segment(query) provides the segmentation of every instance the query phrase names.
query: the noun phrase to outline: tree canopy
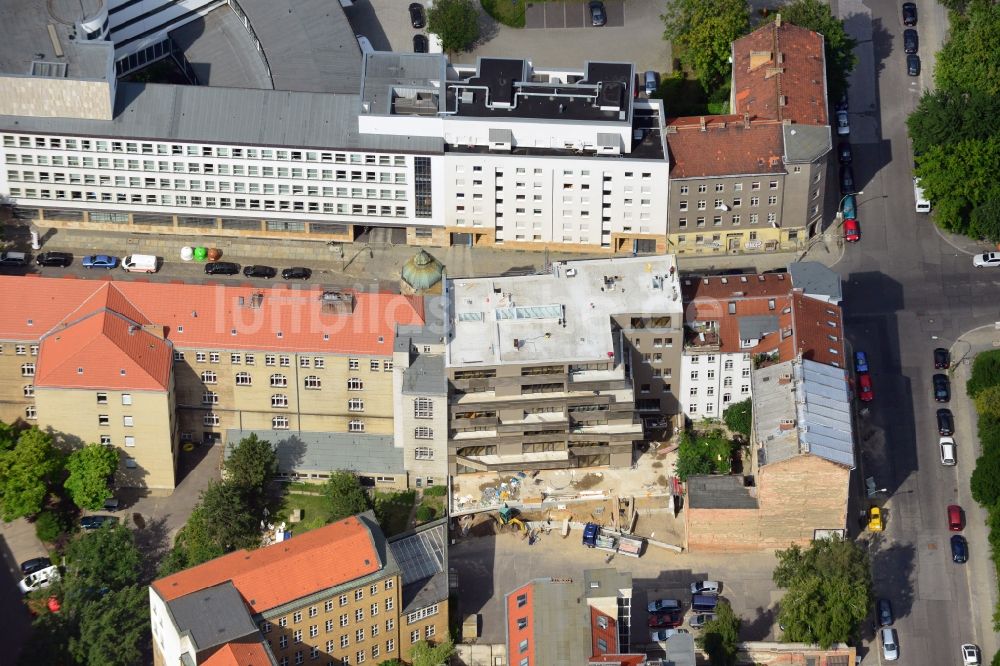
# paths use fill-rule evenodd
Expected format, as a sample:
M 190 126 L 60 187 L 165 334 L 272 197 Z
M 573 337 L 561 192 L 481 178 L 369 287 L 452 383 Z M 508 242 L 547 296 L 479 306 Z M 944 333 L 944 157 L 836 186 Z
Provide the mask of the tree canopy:
M 79 590 L 92 593 L 105 589 L 120 590 L 138 582 L 142 560 L 142 556 L 135 544 L 132 531 L 128 527 L 118 524 L 104 526 L 100 529 L 83 534 L 70 542 L 66 550 L 67 572 L 65 583 L 67 587 L 75 587 Z
M 328 504 L 329 510 L 329 521 L 333 522 L 368 510 L 370 506 L 369 498 L 354 474 L 346 471 L 333 472 L 323 487 L 323 494 Z
M 935 80 L 939 88 L 957 91 L 977 91 L 994 96 L 1000 94 L 1000 49 L 996 48 L 998 30 L 1000 26 L 1000 5 L 980 0 L 970 3 L 965 13 L 951 12 L 949 36 L 936 58 Z
M 210 525 L 213 539 L 226 552 L 242 548 L 254 548 L 260 545 L 260 522 L 263 516 L 253 512 L 246 502 L 246 495 L 240 487 L 228 482 L 211 482 L 201 495 L 201 506 L 206 523 Z
M 144 649 L 149 640 L 150 630 L 149 597 L 145 587 L 133 585 L 119 590 L 111 591 L 90 604 L 79 617 L 79 638 L 73 637 L 70 641 L 70 651 L 77 663 L 86 666 L 129 666 L 142 663 L 146 657 Z
M 707 433 L 692 433 L 685 431 L 681 436 L 675 468 L 678 478 L 684 481 L 690 476 L 717 473 L 729 473 L 731 469 L 733 444 L 724 434 L 721 430 L 717 429 Z
M 278 462 L 275 450 L 271 443 L 260 439 L 254 433 L 239 442 L 233 449 L 223 466 L 226 480 L 236 486 L 247 490 L 263 497 L 268 487 L 278 470 Z
M 699 647 L 707 653 L 711 666 L 734 666 L 737 662 L 737 656 L 739 640 L 739 629 L 740 619 L 734 612 L 728 602 L 720 600 L 716 608 L 716 619 L 706 623 L 697 639 Z
M 67 458 L 66 467 L 69 473 L 64 485 L 74 503 L 82 509 L 97 509 L 102 507 L 105 501 L 113 495 L 108 483 L 117 468 L 119 459 L 117 451 L 111 447 L 93 443 L 71 453 Z
M 1000 165 L 1000 133 L 984 140 L 966 139 L 953 144 L 932 146 L 927 152 L 917 157 L 915 173 L 926 197 L 934 204 L 935 221 L 944 228 L 953 232 L 967 234 L 969 230 L 969 216 L 974 208 L 992 199 L 1000 198 L 1000 183 L 996 178 Z
M 448 640 L 441 643 L 432 643 L 426 640 L 421 640 L 413 645 L 411 651 L 411 661 L 414 666 L 439 666 L 448 662 L 450 657 L 454 654 L 454 645 L 452 641 Z
M 728 428 L 732 433 L 741 435 L 744 439 L 749 440 L 750 438 L 752 423 L 752 399 L 749 398 L 740 402 L 734 403 L 727 407 L 723 413 L 723 420 Z
M 183 527 L 179 530 L 173 547 L 160 565 L 158 574 L 162 577 L 208 561 L 222 555 L 226 552 L 215 537 L 215 533 L 207 518 L 203 506 L 197 505 Z
M 913 144 L 914 155 L 924 154 L 935 146 L 946 146 L 968 139 L 983 140 L 1000 133 L 1000 97 L 988 94 L 980 90 L 960 91 L 939 88 L 924 93 L 915 111 L 907 118 L 907 125 Z
M 63 469 L 63 460 L 59 451 L 53 446 L 51 436 L 34 427 L 21 432 L 13 449 L 0 453 L 0 516 L 6 521 L 28 516 L 34 516 L 43 509 L 53 478 Z
M 469 0 L 437 0 L 427 11 L 427 31 L 438 36 L 443 50 L 447 53 L 456 53 L 468 50 L 478 39 L 480 35 L 479 18 L 479 11 L 476 4 Z
M 730 59 L 732 42 L 749 31 L 749 6 L 745 0 L 673 0 L 661 17 L 664 24 L 664 39 L 670 41 L 678 58 L 684 67 L 690 70 L 707 92 L 726 86 L 731 72 Z
M 859 624 L 869 613 L 872 601 L 870 563 L 866 552 L 860 545 L 836 537 L 813 541 L 806 550 L 797 545 L 776 553 L 778 564 L 773 573 L 774 582 L 787 591 L 780 604 L 779 621 L 784 628 L 783 640 L 790 642 L 818 643 L 824 649 L 836 642 L 846 642 L 854 633 Z

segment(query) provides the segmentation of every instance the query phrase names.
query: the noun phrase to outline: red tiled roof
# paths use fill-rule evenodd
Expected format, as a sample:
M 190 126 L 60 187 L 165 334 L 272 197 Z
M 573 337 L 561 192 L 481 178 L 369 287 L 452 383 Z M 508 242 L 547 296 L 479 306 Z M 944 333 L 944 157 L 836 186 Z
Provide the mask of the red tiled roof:
M 822 36 L 808 29 L 783 22 L 774 21 L 765 24 L 750 34 L 735 41 L 732 46 L 733 68 L 734 114 L 748 113 L 752 119 L 788 120 L 797 124 L 828 125 L 826 94 L 824 40 Z
M 704 277 L 686 276 L 680 279 L 683 298 L 685 302 L 700 299 L 713 299 L 719 301 L 731 300 L 735 297 L 771 297 L 790 294 L 793 286 L 791 277 L 786 273 L 750 274 L 741 275 L 713 276 Z
M 153 588 L 166 602 L 230 580 L 254 612 L 262 612 L 310 594 L 342 584 L 379 571 L 383 566 L 375 547 L 374 538 L 368 527 L 355 516 L 296 536 L 289 540 L 251 551 L 240 550 L 153 582 Z
M 224 644 L 215 652 L 208 657 L 200 661 L 200 666 L 270 666 L 275 663 L 261 643 L 239 643 L 233 642 Z
M 821 301 L 796 292 L 792 298 L 795 345 L 790 358 L 800 354 L 804 358 L 820 363 L 844 368 L 848 367 L 845 359 L 844 336 L 841 308 L 837 305 Z
M 784 173 L 785 169 L 782 161 L 783 147 L 782 129 L 780 123 L 769 121 L 753 121 L 745 125 L 741 116 L 715 116 L 706 118 L 704 132 L 700 117 L 675 118 L 668 121 L 667 141 L 670 153 L 672 179 L 730 175 Z
M 299 289 L 123 281 L 110 283 L 70 278 L 0 276 L 0 291 L 5 297 L 5 307 L 0 309 L 0 339 L 21 340 L 39 339 L 64 319 L 83 317 L 87 303 L 119 312 L 140 323 L 150 322 L 165 327 L 167 337 L 178 348 L 234 349 L 391 355 L 395 324 L 423 324 L 423 302 L 420 297 L 385 293 L 355 293 L 353 313 L 339 314 L 325 311 L 321 302 L 322 288 Z M 250 307 L 252 296 L 261 294 L 260 307 Z

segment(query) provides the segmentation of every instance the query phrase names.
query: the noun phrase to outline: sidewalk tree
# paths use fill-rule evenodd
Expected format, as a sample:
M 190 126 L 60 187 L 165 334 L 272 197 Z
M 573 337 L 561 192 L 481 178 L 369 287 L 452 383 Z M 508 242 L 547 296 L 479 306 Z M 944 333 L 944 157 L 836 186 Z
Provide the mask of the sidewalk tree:
M 993 386 L 1000 385 L 1000 350 L 988 350 L 977 354 L 974 360 L 970 377 L 966 384 L 966 390 L 969 396 L 975 399 L 981 391 Z
M 935 146 L 945 146 L 967 139 L 984 140 L 1000 132 L 1000 96 L 989 95 L 980 90 L 962 91 L 939 89 L 925 92 L 916 109 L 907 119 L 908 131 L 913 143 L 913 153 L 920 156 Z
M 1000 454 L 994 452 L 990 454 L 984 454 L 978 458 L 970 479 L 970 485 L 971 493 L 976 502 L 985 507 L 994 507 L 1000 500 Z
M 752 422 L 752 401 L 749 397 L 747 400 L 732 404 L 723 412 L 723 419 L 727 427 L 732 433 L 742 435 L 745 440 L 749 441 L 751 432 Z
M 870 561 L 865 550 L 855 542 L 834 538 L 814 540 L 806 550 L 797 545 L 776 553 L 778 564 L 773 573 L 773 580 L 778 586 L 787 590 L 781 602 L 778 622 L 785 627 L 783 640 L 787 642 L 817 643 L 825 649 L 837 642 L 846 642 L 855 632 L 860 623 L 869 613 L 872 601 Z
M 117 451 L 112 447 L 92 443 L 71 453 L 66 460 L 66 468 L 69 473 L 64 485 L 74 504 L 83 509 L 100 509 L 106 500 L 113 496 L 109 486 L 109 481 L 118 467 L 119 459 Z
M 977 411 L 980 417 L 990 419 L 994 421 L 1000 419 L 1000 384 L 985 387 L 976 393 L 974 400 Z
M 969 220 L 969 236 L 975 238 L 983 238 L 992 243 L 1000 243 L 1000 197 L 989 199 L 979 205 L 972 210 Z
M 158 577 L 163 577 L 197 565 L 223 555 L 225 551 L 215 537 L 215 533 L 208 521 L 203 507 L 199 504 L 195 507 L 184 526 L 179 530 L 173 547 L 159 566 Z
M 966 14 L 951 13 L 950 18 L 950 29 L 947 39 L 936 57 L 935 75 L 936 87 L 947 90 L 964 91 L 978 90 L 990 95 L 1000 95 L 1000 49 L 996 49 L 996 36 L 1000 28 L 1000 5 L 991 2 L 975 1 L 970 4 Z
M 476 4 L 469 0 L 438 0 L 427 10 L 427 31 L 439 37 L 443 51 L 447 53 L 456 53 L 468 50 L 478 39 L 480 35 L 479 18 L 479 11 Z
M 129 666 L 143 662 L 146 657 L 146 645 L 149 640 L 150 624 L 148 592 L 145 587 L 134 585 L 112 591 L 87 605 L 79 615 L 78 637 L 70 638 L 70 651 L 77 663 L 86 666 Z
M 370 506 L 368 495 L 361 486 L 357 477 L 353 473 L 346 471 L 333 472 L 323 487 L 323 494 L 328 503 L 329 521 L 334 522 L 368 510 Z
M 707 653 L 711 666 L 736 666 L 738 653 L 740 619 L 734 612 L 728 602 L 720 600 L 716 608 L 716 619 L 706 623 L 697 639 L 699 647 Z
M 676 0 L 669 4 L 661 19 L 664 25 L 664 39 L 670 41 L 681 64 L 697 78 L 706 92 L 711 92 L 726 85 L 731 72 L 729 60 L 731 53 L 731 42 L 748 32 L 750 28 L 749 16 L 750 8 L 745 0 Z
M 0 454 L 0 516 L 6 521 L 38 514 L 44 506 L 49 493 L 50 485 L 57 474 L 62 470 L 63 462 L 60 452 L 53 446 L 51 436 L 34 427 L 21 432 L 14 448 Z
M 934 205 L 936 222 L 945 229 L 956 233 L 969 234 L 969 217 L 973 209 L 991 200 L 1000 198 L 1000 186 L 995 176 L 1000 169 L 1000 134 L 984 140 L 968 139 L 945 146 L 933 146 L 925 153 L 916 158 L 915 174 L 925 195 Z

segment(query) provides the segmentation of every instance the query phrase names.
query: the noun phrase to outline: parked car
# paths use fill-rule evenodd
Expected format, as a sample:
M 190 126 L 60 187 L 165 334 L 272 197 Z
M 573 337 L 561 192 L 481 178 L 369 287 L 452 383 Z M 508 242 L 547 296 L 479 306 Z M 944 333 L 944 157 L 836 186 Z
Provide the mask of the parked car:
M 956 447 L 954 439 L 951 437 L 941 437 L 939 441 L 941 464 L 947 466 L 953 466 L 957 464 L 956 453 Z
M 653 613 L 672 612 L 681 610 L 681 605 L 679 601 L 675 599 L 659 599 L 651 601 L 647 604 L 647 613 Z
M 311 269 L 304 267 L 290 267 L 292 268 L 287 268 L 282 271 L 282 278 L 286 280 L 308 280 L 311 276 Z
M 94 530 L 99 529 L 106 524 L 114 525 L 118 523 L 119 517 L 107 515 L 88 515 L 90 516 L 85 516 L 80 519 L 80 527 L 86 530 Z
M 669 628 L 650 632 L 650 642 L 660 642 L 665 641 L 672 636 L 679 634 L 689 633 L 688 631 L 682 628 Z
M 909 54 L 917 54 L 919 45 L 918 34 L 915 29 L 906 29 L 903 33 L 904 53 Z
M 921 69 L 920 56 L 911 54 L 906 56 L 907 70 L 907 74 L 910 76 L 919 76 Z
M 990 252 L 986 253 L 980 254 L 974 256 L 973 263 L 974 267 L 993 267 L 1000 266 L 1000 252 Z
M 934 369 L 948 369 L 950 366 L 950 354 L 948 350 L 944 348 L 936 348 L 933 353 L 934 361 Z
M 863 402 L 871 402 L 874 398 L 873 388 L 870 376 L 868 373 L 863 373 L 858 375 L 858 398 Z
M 849 135 L 850 133 L 849 117 L 846 109 L 838 109 L 836 112 L 837 130 L 837 134 L 841 136 Z
M 5 251 L 0 253 L 0 267 L 19 267 L 27 265 L 28 261 L 28 256 L 25 252 Z
M 18 584 L 18 586 L 22 593 L 27 594 L 33 591 L 49 587 L 55 581 L 59 580 L 61 576 L 57 566 L 51 564 L 47 567 L 36 571 L 24 577 Z
M 866 354 L 865 352 L 860 350 L 855 352 L 855 370 L 858 374 L 870 372 Z
M 880 508 L 876 506 L 871 506 L 869 509 L 868 526 L 869 531 L 878 532 L 884 531 L 885 527 L 884 516 Z
M 974 644 L 969 643 L 961 645 L 961 649 L 963 664 L 963 666 L 980 666 L 979 648 Z
M 683 623 L 683 615 L 679 609 L 673 611 L 649 614 L 648 619 L 648 628 L 672 628 L 681 626 Z
M 603 4 L 600 0 L 594 0 L 589 3 L 589 10 L 592 26 L 605 26 L 607 19 L 605 8 Z
M 953 562 L 958 563 L 966 563 L 968 558 L 968 548 L 966 539 L 960 535 L 953 535 L 950 540 L 951 551 Z
M 857 219 L 856 197 L 852 194 L 843 197 L 841 211 L 845 219 Z
M 881 627 L 890 626 L 894 623 L 894 616 L 890 600 L 885 598 L 880 598 L 877 602 L 877 612 L 879 624 Z
M 887 661 L 896 661 L 899 657 L 899 649 L 895 629 L 890 627 L 883 627 L 880 631 L 883 658 Z
M 840 187 L 842 195 L 850 194 L 854 194 L 856 191 L 853 169 L 849 166 L 840 166 Z
M 861 237 L 861 232 L 859 222 L 855 219 L 845 219 L 843 223 L 844 238 L 846 242 L 854 243 L 859 241 Z
M 933 388 L 935 401 L 941 403 L 945 403 L 950 401 L 950 381 L 947 375 L 938 373 L 933 376 Z
M 108 255 L 98 254 L 100 255 L 90 255 L 83 257 L 81 264 L 87 268 L 104 268 L 109 270 L 115 268 L 118 263 L 118 258 Z
M 721 583 L 717 581 L 705 580 L 701 581 L 691 582 L 690 589 L 692 595 L 709 595 L 713 596 L 719 594 L 721 589 Z
M 853 159 L 851 144 L 845 141 L 839 144 L 838 157 L 841 164 L 851 164 Z
M 644 73 L 644 90 L 647 97 L 650 97 L 657 92 L 659 85 L 659 81 L 657 71 L 649 70 Z
M 947 507 L 948 526 L 950 531 L 962 531 L 964 525 L 963 512 L 960 506 L 952 504 Z
M 73 256 L 71 253 L 51 251 L 53 252 L 45 252 L 38 254 L 35 261 L 37 266 L 54 267 L 64 267 L 69 266 L 72 262 Z
M 716 619 L 716 613 L 698 613 L 700 614 L 693 615 L 689 621 L 689 626 L 692 628 L 701 628 L 707 623 Z
M 277 273 L 276 269 L 272 267 L 263 265 L 250 265 L 243 268 L 243 275 L 246 277 L 255 278 L 270 279 L 275 277 Z
M 233 262 L 218 261 L 206 263 L 204 270 L 205 274 L 210 275 L 237 275 L 240 271 L 240 266 Z
M 415 29 L 423 29 L 426 23 L 424 8 L 422 4 L 416 2 L 409 4 L 408 9 L 411 25 Z
M 946 436 L 954 435 L 954 421 L 953 416 L 950 410 L 946 408 L 937 409 L 936 415 L 938 431 L 939 435 Z
M 27 576 L 35 572 L 53 565 L 49 557 L 37 557 L 37 558 L 33 558 L 20 563 L 20 570 L 23 576 Z
M 848 92 L 849 91 L 845 90 L 842 95 L 840 99 L 837 103 L 835 107 L 836 111 L 847 111 L 849 107 L 849 97 Z
M 902 5 L 902 18 L 904 26 L 912 27 L 917 25 L 917 8 L 914 2 L 904 2 Z
M 414 53 L 428 53 L 429 49 L 429 42 L 426 36 L 418 33 L 414 35 L 412 41 Z

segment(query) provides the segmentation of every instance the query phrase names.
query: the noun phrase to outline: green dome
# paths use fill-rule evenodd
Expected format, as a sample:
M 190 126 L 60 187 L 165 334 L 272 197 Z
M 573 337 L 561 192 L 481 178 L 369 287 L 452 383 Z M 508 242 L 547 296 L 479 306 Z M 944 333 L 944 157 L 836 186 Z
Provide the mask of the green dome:
M 435 258 L 422 249 L 402 266 L 401 277 L 409 286 L 416 290 L 427 290 L 439 282 L 443 276 L 444 266 Z

